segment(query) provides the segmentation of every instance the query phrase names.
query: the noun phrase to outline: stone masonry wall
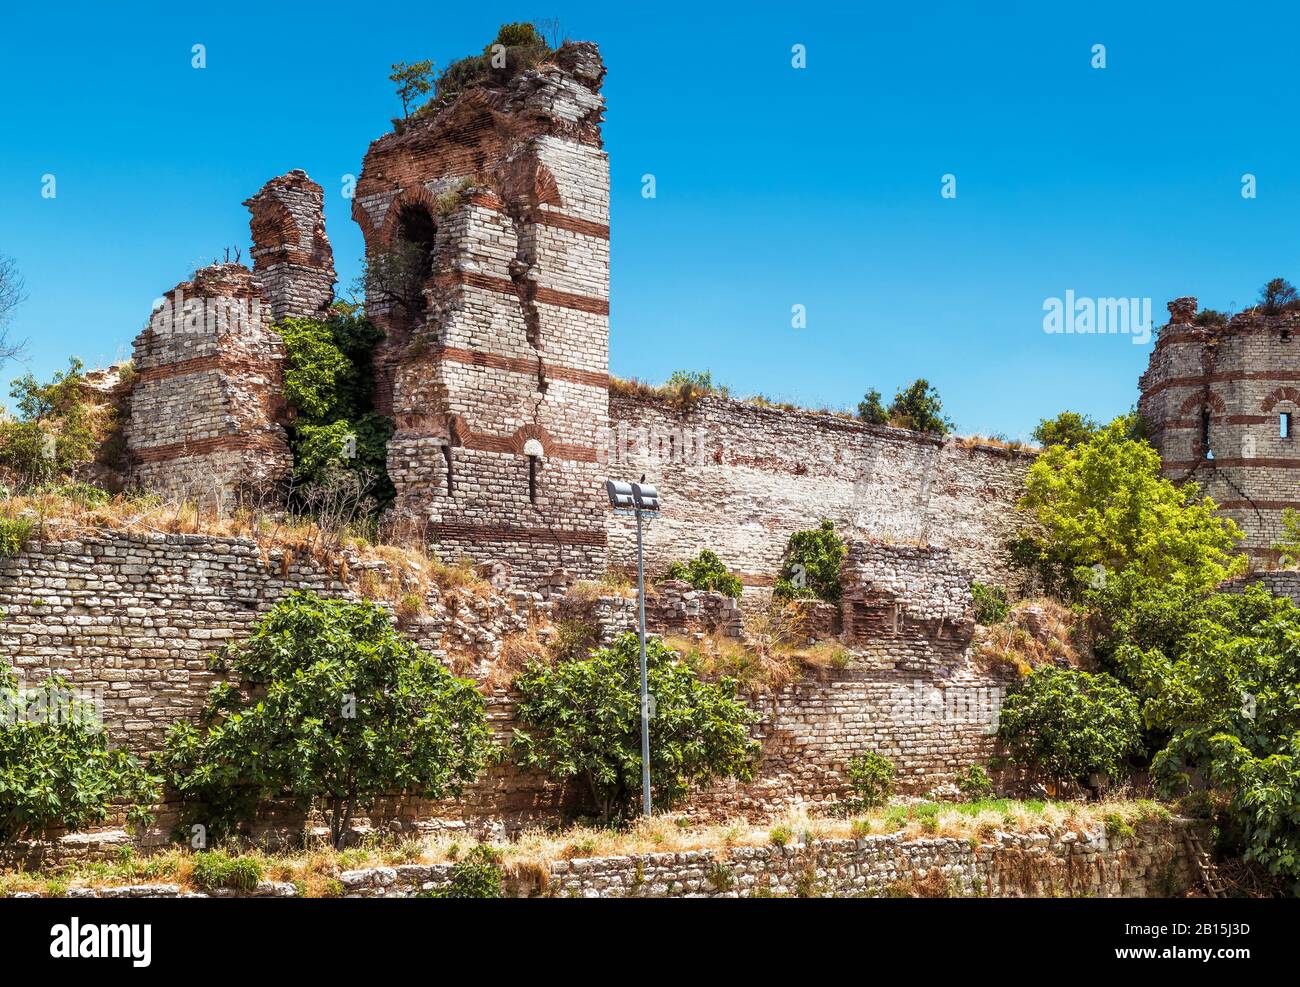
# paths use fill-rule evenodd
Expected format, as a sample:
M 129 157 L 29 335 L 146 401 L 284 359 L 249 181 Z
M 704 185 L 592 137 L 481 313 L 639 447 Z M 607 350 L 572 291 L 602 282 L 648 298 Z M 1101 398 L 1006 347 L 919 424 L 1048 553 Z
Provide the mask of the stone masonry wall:
M 747 602 L 773 584 L 790 534 L 830 518 L 843 536 L 947 547 L 956 561 L 982 581 L 1003 585 L 1013 581 L 1004 546 L 1023 522 L 1014 508 L 1032 454 L 963 443 L 898 429 L 870 426 L 844 418 L 760 407 L 708 397 L 690 411 L 677 411 L 665 401 L 614 394 L 610 397 L 610 473 L 637 478 L 643 471 L 664 497 L 662 516 L 646 526 L 647 567 L 655 573 L 708 547 L 746 583 Z M 609 515 L 610 564 L 635 566 L 635 523 L 625 517 Z
M 1243 547 L 1257 568 L 1276 566 L 1277 554 L 1272 547 L 1282 534 L 1281 519 L 1284 508 L 1300 508 L 1300 311 L 1268 315 L 1255 308 L 1234 316 L 1226 326 L 1196 326 L 1197 300 L 1188 296 L 1169 303 L 1170 321 L 1160 332 L 1148 369 L 1141 377 L 1139 410 L 1152 428 L 1151 440 L 1161 453 L 1163 475 L 1176 482 L 1195 481 L 1245 532 Z M 1280 418 L 1291 415 L 1291 436 L 1281 437 Z
M 194 499 L 205 505 L 230 503 L 240 488 L 266 489 L 282 482 L 293 467 L 284 427 L 281 366 L 284 357 L 282 341 L 270 328 L 269 315 L 252 272 L 238 264 L 220 264 L 204 268 L 163 298 L 134 344 L 134 376 L 125 431 L 130 482 L 174 497 Z

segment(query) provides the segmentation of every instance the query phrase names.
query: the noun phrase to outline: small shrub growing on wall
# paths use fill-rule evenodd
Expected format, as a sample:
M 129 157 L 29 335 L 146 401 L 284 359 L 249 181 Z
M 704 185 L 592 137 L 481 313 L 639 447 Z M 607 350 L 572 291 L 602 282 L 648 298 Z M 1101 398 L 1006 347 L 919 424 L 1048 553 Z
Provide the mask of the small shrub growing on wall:
M 404 794 L 424 798 L 455 797 L 481 770 L 492 748 L 482 697 L 472 681 L 456 678 L 436 659 L 399 636 L 383 610 L 372 603 L 322 599 L 300 591 L 285 598 L 264 618 L 244 644 L 231 649 L 217 667 L 236 670 L 249 693 L 226 681 L 213 686 L 201 725 L 181 721 L 171 727 L 157 761 L 182 800 L 181 832 L 201 823 L 212 840 L 253 819 L 261 803 L 287 794 L 304 810 L 317 803 L 328 817 L 333 845 L 339 846 L 356 811 L 371 808 L 382 796 Z
M 502 871 L 496 855 L 490 847 L 480 844 L 471 849 L 464 859 L 456 863 L 452 869 L 449 884 L 421 893 L 418 897 L 452 899 L 481 898 L 500 898 L 502 894 Z
M 838 603 L 841 596 L 839 572 L 846 553 L 845 542 L 835 533 L 833 522 L 824 519 L 818 529 L 793 532 L 789 539 L 785 557 L 774 591 L 774 597 L 779 600 L 798 599 L 820 599 Z
M 53 677 L 35 689 L 19 690 L 15 676 L 0 667 L 0 843 L 30 836 L 43 836 L 53 829 L 78 830 L 105 819 L 112 802 L 129 802 L 128 818 L 134 823 L 146 823 L 159 796 L 157 781 L 135 758 L 121 749 L 111 748 L 93 705 L 76 697 L 68 683 Z
M 967 800 L 974 801 L 990 798 L 994 793 L 994 783 L 985 768 L 979 765 L 973 765 L 968 768 L 956 774 L 955 783 L 958 789 Z
M 846 775 L 850 784 L 851 797 L 844 805 L 844 809 L 851 812 L 873 809 L 884 805 L 892 795 L 896 768 L 889 759 L 875 752 L 868 752 L 851 759 L 846 766 Z
M 711 590 L 719 592 L 733 598 L 739 598 L 744 588 L 739 578 L 729 571 L 716 554 L 710 550 L 705 549 L 695 558 L 686 563 L 676 562 L 670 565 L 666 573 L 666 578 L 686 581 L 696 589 L 706 591 Z
M 20 553 L 25 542 L 31 537 L 34 526 L 32 521 L 23 517 L 0 517 L 0 557 L 13 558 Z
M 1010 606 L 1007 600 L 1006 591 L 999 587 L 991 587 L 977 581 L 972 581 L 971 588 L 976 621 L 981 625 L 992 626 L 1002 623 L 1010 614 Z
M 559 780 L 575 779 L 586 787 L 595 808 L 605 823 L 634 816 L 641 792 L 639 639 L 628 632 L 611 647 L 550 666 L 533 661 L 514 682 L 520 698 L 516 713 L 520 726 L 514 733 L 513 750 L 520 764 L 544 771 Z M 657 807 L 667 808 L 685 796 L 691 787 L 719 777 L 751 780 L 760 746 L 748 732 L 759 717 L 736 697 L 735 681 L 726 677 L 715 683 L 704 682 L 656 637 L 647 641 L 648 682 L 653 701 L 650 724 L 652 798 Z
M 1059 789 L 1071 782 L 1084 782 L 1095 772 L 1114 778 L 1120 775 L 1129 756 L 1142 750 L 1142 725 L 1138 698 L 1111 676 L 1045 666 L 1032 671 L 1004 701 L 1001 708 L 998 735 L 1015 761 L 1054 780 Z

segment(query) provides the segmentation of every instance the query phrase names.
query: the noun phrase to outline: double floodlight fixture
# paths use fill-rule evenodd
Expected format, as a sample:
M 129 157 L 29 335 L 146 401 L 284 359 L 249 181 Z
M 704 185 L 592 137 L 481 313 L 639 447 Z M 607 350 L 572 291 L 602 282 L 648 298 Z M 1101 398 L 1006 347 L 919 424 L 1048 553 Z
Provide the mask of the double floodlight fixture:
M 607 496 L 612 507 L 618 512 L 658 512 L 660 508 L 660 499 L 657 489 L 652 485 L 645 483 L 644 476 L 640 482 L 628 483 L 609 480 L 605 482 Z

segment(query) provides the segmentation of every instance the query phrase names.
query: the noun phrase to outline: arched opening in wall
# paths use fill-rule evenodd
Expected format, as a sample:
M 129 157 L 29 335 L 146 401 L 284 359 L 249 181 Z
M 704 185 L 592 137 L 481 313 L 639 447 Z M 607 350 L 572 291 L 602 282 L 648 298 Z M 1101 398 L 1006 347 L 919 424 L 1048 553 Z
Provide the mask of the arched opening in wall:
M 1214 457 L 1210 442 L 1210 437 L 1211 414 L 1209 408 L 1203 408 L 1201 414 L 1201 446 L 1203 459 L 1212 460 Z
M 538 494 L 538 483 L 541 460 L 544 454 L 544 448 L 541 442 L 535 437 L 529 439 L 524 443 L 523 452 L 528 459 L 528 494 L 530 503 L 536 506 Z
M 389 244 L 367 257 L 366 287 L 368 296 L 377 295 L 379 300 L 391 306 L 414 326 L 422 322 L 427 306 L 424 288 L 431 274 L 431 266 L 437 228 L 429 209 L 419 202 L 400 206 Z
M 444 458 L 446 473 L 446 492 L 449 497 L 454 496 L 454 475 L 452 446 L 448 443 L 442 446 L 442 453 Z

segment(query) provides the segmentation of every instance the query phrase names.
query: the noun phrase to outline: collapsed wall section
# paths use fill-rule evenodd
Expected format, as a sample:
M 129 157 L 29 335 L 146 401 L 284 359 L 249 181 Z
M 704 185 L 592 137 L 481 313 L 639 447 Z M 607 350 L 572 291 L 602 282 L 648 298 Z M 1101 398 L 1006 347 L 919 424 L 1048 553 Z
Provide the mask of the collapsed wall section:
M 1197 299 L 1185 296 L 1169 303 L 1170 321 L 1160 332 L 1148 366 L 1140 381 L 1139 411 L 1151 429 L 1150 440 L 1161 454 L 1163 476 L 1177 483 L 1195 481 L 1246 534 L 1242 547 L 1256 569 L 1275 566 L 1279 555 L 1272 547 L 1282 537 L 1282 512 L 1300 505 L 1300 312 L 1286 311 L 1270 314 L 1256 308 L 1238 314 L 1225 324 L 1198 324 Z
M 708 547 L 745 582 L 747 602 L 764 596 L 776 579 L 790 534 L 831 519 L 841 537 L 948 548 L 954 561 L 982 581 L 1003 586 L 1017 582 L 1005 547 L 1026 522 L 1015 508 L 1033 453 L 978 445 L 897 429 L 871 426 L 843 417 L 769 408 L 717 398 L 704 398 L 688 410 L 679 410 L 664 399 L 612 394 L 610 400 L 610 471 L 635 478 L 644 472 L 663 494 L 662 516 L 646 527 L 647 565 L 655 573 Z M 635 566 L 635 523 L 612 515 L 609 524 L 611 564 Z
M 505 562 L 524 584 L 546 582 L 561 569 L 583 577 L 603 571 L 606 539 L 599 432 L 607 418 L 609 261 L 608 162 L 600 140 L 602 64 L 594 44 L 565 44 L 549 62 L 499 85 L 477 85 L 432 117 L 422 117 L 371 144 L 358 185 L 353 214 L 363 228 L 371 273 L 418 270 L 419 278 L 373 277 L 367 289 L 367 311 L 386 336 L 376 354 L 377 408 L 394 415 L 395 432 L 389 444 L 388 471 L 396 488 L 395 515 L 424 529 L 446 555 Z
M 243 490 L 266 491 L 285 481 L 293 465 L 283 419 L 282 378 L 283 344 L 270 325 L 270 314 L 252 272 L 239 264 L 217 264 L 201 269 L 158 301 L 147 326 L 135 341 L 129 418 L 124 428 L 131 483 L 171 496 L 218 507 L 228 504 Z

